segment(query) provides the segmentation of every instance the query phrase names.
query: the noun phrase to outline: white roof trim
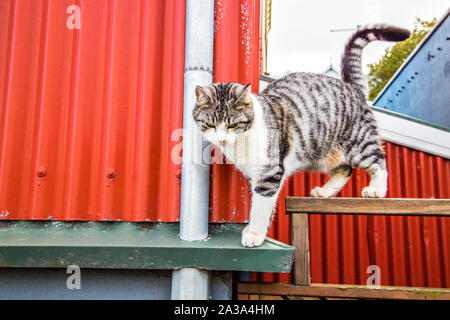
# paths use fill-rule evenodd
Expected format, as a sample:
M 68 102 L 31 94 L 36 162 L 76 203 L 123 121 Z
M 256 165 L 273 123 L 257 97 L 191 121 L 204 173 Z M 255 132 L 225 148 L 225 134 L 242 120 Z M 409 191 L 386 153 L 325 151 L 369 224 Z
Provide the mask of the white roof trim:
M 450 159 L 450 132 L 442 130 L 413 121 L 412 121 L 372 109 L 378 124 L 379 133 L 382 139 L 411 148 Z

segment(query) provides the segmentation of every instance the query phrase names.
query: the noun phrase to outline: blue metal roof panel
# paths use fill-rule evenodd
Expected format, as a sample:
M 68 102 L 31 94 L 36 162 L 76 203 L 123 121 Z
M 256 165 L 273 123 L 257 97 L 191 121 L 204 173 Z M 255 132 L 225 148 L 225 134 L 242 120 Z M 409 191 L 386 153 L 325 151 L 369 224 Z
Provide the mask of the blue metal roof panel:
M 385 109 L 400 113 L 432 123 L 445 128 L 450 128 L 450 24 L 450 10 L 445 15 L 407 60 L 380 94 L 374 101 L 373 105 Z

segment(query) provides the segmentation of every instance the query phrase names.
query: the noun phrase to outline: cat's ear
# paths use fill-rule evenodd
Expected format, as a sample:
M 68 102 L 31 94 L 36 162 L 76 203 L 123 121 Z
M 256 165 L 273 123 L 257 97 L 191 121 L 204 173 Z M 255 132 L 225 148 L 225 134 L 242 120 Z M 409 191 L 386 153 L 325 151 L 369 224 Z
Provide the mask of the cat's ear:
M 246 84 L 248 85 L 240 85 L 235 89 L 236 101 L 235 105 L 236 103 L 235 109 L 238 110 L 243 110 L 248 107 L 251 102 L 250 94 L 252 89 L 250 84 Z
M 235 95 L 237 98 L 237 100 L 249 99 L 249 98 L 251 91 L 251 84 L 246 84 L 248 85 L 237 85 L 235 91 Z
M 209 106 L 209 105 L 212 101 L 212 99 L 210 95 L 210 90 L 206 87 L 197 86 L 195 89 L 195 92 L 197 100 L 197 104 L 201 106 Z
M 246 108 L 251 102 L 250 94 L 251 92 L 251 84 L 246 84 L 248 85 L 239 85 L 235 92 L 236 97 L 236 105 L 235 109 L 240 110 L 242 110 Z

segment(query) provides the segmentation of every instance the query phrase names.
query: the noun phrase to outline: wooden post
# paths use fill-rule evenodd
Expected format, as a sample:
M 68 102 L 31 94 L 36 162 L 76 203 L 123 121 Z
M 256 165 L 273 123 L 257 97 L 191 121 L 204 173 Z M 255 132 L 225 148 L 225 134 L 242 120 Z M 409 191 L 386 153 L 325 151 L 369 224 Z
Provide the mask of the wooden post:
M 429 300 L 450 300 L 450 289 L 444 288 L 429 288 L 407 287 L 395 287 L 381 286 L 381 289 L 369 288 L 364 285 L 348 285 L 326 284 L 316 284 L 314 283 L 309 286 L 302 286 L 286 283 L 258 283 L 252 282 L 244 283 L 240 282 L 238 286 L 238 291 L 239 295 L 281 296 L 282 297 L 310 297 L 364 299 L 400 299 Z
M 311 284 L 310 269 L 309 241 L 308 213 L 300 213 L 291 215 L 291 235 L 292 245 L 296 247 L 294 258 L 294 265 L 293 272 L 294 284 L 299 285 L 309 286 Z

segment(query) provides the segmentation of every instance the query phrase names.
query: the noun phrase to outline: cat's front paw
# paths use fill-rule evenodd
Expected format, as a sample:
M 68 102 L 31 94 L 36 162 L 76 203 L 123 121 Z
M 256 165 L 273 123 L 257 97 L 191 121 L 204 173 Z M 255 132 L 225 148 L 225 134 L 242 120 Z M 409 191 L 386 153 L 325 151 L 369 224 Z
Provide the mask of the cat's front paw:
M 383 198 L 386 194 L 386 192 L 387 190 L 383 188 L 378 188 L 371 186 L 366 186 L 362 191 L 362 196 L 365 198 Z
M 312 191 L 311 189 L 310 195 L 313 197 L 329 197 L 333 196 L 334 192 L 326 189 L 326 188 L 319 187 L 315 187 Z
M 254 232 L 250 232 L 247 225 L 247 227 L 243 230 L 242 235 L 242 237 L 241 242 L 243 246 L 248 247 L 255 247 L 259 246 L 264 242 L 265 238 L 265 234 L 261 233 Z

